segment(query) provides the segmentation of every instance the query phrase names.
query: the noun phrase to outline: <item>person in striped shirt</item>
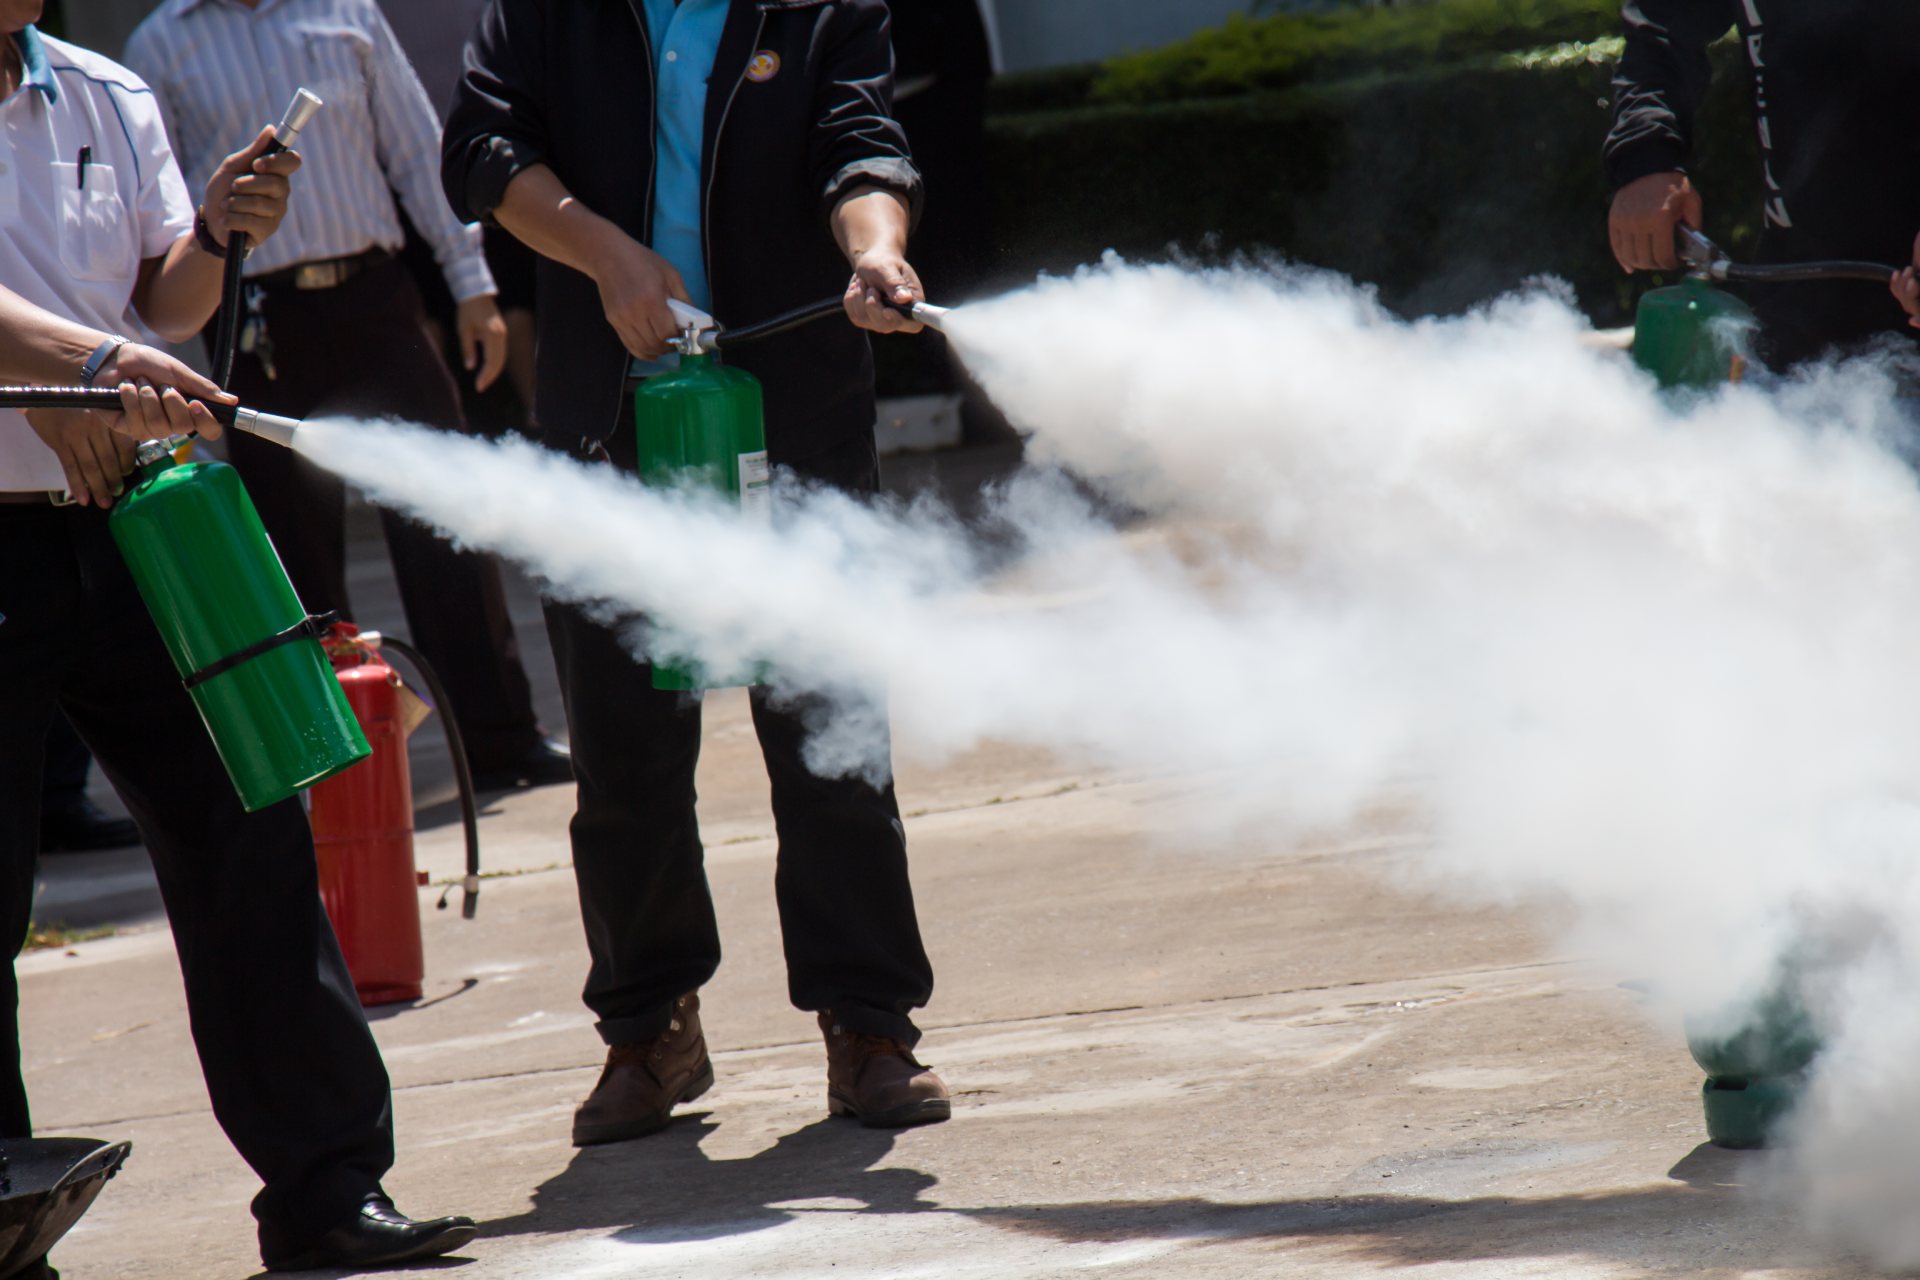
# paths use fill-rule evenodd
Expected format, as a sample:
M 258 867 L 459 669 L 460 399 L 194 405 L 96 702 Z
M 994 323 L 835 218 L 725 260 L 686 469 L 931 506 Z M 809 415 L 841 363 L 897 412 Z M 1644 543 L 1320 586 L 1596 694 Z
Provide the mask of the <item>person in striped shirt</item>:
M 492 383 L 506 362 L 507 337 L 476 227 L 461 224 L 435 182 L 439 129 L 437 114 L 374 0 L 166 0 L 134 31 L 125 61 L 157 94 L 171 140 L 191 183 L 261 120 L 276 119 L 296 86 L 314 90 L 327 105 L 302 136 L 306 179 L 278 237 L 248 259 L 249 315 L 230 387 L 250 406 L 298 418 L 327 413 L 403 419 L 466 431 L 453 374 L 429 333 L 418 289 L 395 255 L 404 243 L 402 212 L 430 244 L 455 301 L 460 349 L 480 389 Z M 412 638 L 442 675 L 479 785 L 491 789 L 572 782 L 568 751 L 539 730 L 497 566 L 491 556 L 458 552 L 425 527 L 383 511 L 383 524 Z M 230 449 L 303 602 L 312 611 L 351 614 L 345 575 L 344 489 L 338 480 L 290 452 L 254 438 L 235 439 Z

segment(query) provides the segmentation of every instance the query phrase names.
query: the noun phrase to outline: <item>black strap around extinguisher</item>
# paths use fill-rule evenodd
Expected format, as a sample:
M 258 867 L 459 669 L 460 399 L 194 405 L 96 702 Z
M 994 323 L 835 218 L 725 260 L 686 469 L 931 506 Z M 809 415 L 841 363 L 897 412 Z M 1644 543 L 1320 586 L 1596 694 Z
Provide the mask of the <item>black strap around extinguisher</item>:
M 225 656 L 185 676 L 182 682 L 185 688 L 192 689 L 248 661 L 291 643 L 307 638 L 319 639 L 338 618 L 337 610 L 321 614 L 309 614 L 292 626 Z

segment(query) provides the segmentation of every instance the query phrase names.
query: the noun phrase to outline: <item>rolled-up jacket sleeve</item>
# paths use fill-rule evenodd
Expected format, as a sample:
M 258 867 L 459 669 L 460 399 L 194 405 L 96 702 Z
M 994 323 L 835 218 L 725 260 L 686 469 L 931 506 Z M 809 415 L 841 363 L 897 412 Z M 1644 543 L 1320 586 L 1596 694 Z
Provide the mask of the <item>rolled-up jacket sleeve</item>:
M 816 98 L 816 125 L 811 134 L 809 161 L 824 212 L 829 212 L 847 194 L 862 187 L 879 187 L 895 192 L 908 201 L 912 222 L 917 225 L 924 203 L 925 192 L 921 174 L 913 162 L 905 130 L 892 118 L 893 62 L 889 14 L 882 0 L 847 0 L 836 13 Z
M 490 0 L 464 54 L 464 64 L 442 140 L 442 184 L 449 203 L 463 221 L 491 221 L 510 181 L 522 170 L 545 161 L 549 151 L 545 104 L 546 35 L 548 0 Z
M 1651 173 L 1685 171 L 1691 158 L 1694 118 L 1712 79 L 1706 47 L 1733 26 L 1733 16 L 1725 0 L 1630 0 L 1621 7 L 1625 48 L 1614 79 L 1614 120 L 1603 151 L 1609 182 L 1616 189 Z

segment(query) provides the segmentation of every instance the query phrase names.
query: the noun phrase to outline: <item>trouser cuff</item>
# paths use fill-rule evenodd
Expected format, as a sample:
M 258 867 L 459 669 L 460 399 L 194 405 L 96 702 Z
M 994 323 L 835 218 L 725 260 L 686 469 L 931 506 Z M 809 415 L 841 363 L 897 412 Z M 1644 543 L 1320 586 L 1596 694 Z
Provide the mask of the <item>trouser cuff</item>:
M 633 1015 L 603 1019 L 596 1023 L 596 1029 L 605 1044 L 609 1046 L 652 1041 L 668 1029 L 673 1017 L 674 1001 L 669 1000 L 651 1009 Z
M 898 1041 L 911 1048 L 918 1044 L 922 1034 L 909 1017 L 852 1001 L 838 1001 L 824 1011 L 831 1014 L 835 1022 L 849 1032 L 880 1036 Z

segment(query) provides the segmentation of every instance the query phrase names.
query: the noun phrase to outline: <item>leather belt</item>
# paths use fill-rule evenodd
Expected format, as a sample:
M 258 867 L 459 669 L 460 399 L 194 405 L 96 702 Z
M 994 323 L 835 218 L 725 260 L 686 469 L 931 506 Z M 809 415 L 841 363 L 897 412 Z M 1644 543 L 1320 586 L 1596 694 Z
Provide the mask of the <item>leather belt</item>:
M 34 490 L 32 491 L 0 491 L 0 505 L 37 505 L 42 506 L 59 505 L 61 491 Z
M 303 291 L 323 290 L 333 288 L 368 270 L 392 259 L 393 255 L 385 249 L 373 248 L 358 254 L 343 257 L 306 262 L 249 279 L 248 283 L 265 288 L 290 288 Z

